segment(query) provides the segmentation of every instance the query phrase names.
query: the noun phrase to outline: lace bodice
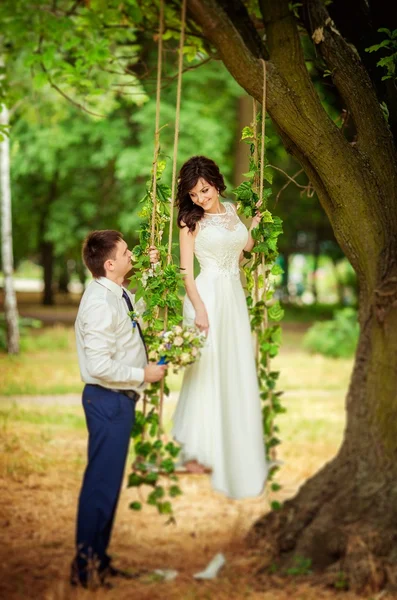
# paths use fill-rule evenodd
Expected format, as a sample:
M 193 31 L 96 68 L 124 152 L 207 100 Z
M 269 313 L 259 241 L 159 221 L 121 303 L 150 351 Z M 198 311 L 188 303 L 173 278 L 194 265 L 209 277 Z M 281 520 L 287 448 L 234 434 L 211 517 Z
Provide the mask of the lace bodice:
M 226 202 L 220 206 L 225 207 L 225 212 L 221 214 L 205 214 L 198 224 L 199 230 L 195 239 L 195 254 L 199 262 L 201 273 L 213 273 L 234 278 L 239 278 L 239 260 L 240 254 L 247 242 L 248 238 L 248 233 L 247 229 L 238 216 L 233 206 L 230 202 Z

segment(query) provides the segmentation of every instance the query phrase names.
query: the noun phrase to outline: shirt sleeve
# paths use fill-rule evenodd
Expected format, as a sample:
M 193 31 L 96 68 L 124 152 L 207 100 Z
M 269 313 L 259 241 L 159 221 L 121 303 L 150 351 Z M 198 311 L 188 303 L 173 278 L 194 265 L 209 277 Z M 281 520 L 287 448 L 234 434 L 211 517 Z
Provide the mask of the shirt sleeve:
M 117 361 L 112 358 L 116 344 L 116 332 L 117 316 L 112 309 L 107 303 L 99 302 L 89 308 L 85 313 L 83 317 L 84 337 L 84 344 L 87 372 L 93 377 L 114 384 L 116 388 L 118 383 L 128 383 L 133 387 L 137 387 L 144 382 L 144 369 L 126 365 Z

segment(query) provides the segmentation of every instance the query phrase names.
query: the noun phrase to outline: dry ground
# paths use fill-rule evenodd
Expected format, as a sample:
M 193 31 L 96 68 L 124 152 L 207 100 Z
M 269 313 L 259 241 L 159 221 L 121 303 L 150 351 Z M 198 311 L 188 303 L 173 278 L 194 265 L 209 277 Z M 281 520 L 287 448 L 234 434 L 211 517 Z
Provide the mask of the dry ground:
M 140 599 L 145 600 L 242 599 L 285 600 L 357 599 L 356 594 L 323 585 L 318 577 L 303 575 L 281 577 L 275 564 L 272 575 L 267 574 L 259 580 L 256 574 L 267 558 L 245 549 L 244 536 L 254 521 L 269 509 L 269 502 L 274 499 L 282 500 L 294 494 L 301 484 L 335 454 L 342 438 L 344 423 L 343 402 L 351 365 L 350 361 L 330 361 L 320 357 L 309 357 L 296 349 L 300 334 L 296 331 L 296 338 L 290 336 L 274 367 L 282 367 L 280 388 L 286 390 L 285 403 L 288 412 L 279 418 L 282 442 L 278 456 L 284 463 L 277 478 L 283 489 L 276 494 L 269 492 L 258 498 L 242 501 L 231 501 L 212 491 L 207 476 L 185 476 L 181 481 L 184 494 L 174 502 L 177 524 L 170 525 L 149 506 L 138 514 L 129 510 L 128 503 L 139 498 L 139 491 L 123 487 L 110 551 L 120 565 L 142 574 L 134 581 L 117 581 L 115 590 L 92 592 L 70 589 L 68 582 L 69 565 L 72 557 L 76 503 L 85 461 L 86 431 L 78 396 L 0 397 L 0 523 L 2 534 L 0 549 L 0 598 L 6 600 L 38 599 L 49 600 L 83 599 L 109 600 Z M 195 581 L 191 575 L 203 569 L 216 552 L 224 552 L 227 562 L 215 581 Z M 169 583 L 152 573 L 157 568 L 178 570 L 178 577 Z M 174 408 L 170 401 L 167 406 L 168 419 Z M 391 596 L 376 596 L 385 600 Z

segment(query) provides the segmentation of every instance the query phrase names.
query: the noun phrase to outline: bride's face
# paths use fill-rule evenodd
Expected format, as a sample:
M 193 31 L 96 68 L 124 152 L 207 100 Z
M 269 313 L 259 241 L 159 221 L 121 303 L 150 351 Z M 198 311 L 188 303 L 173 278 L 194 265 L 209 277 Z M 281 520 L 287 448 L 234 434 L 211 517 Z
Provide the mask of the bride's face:
M 218 191 L 215 186 L 211 185 L 204 178 L 199 178 L 197 184 L 189 192 L 190 197 L 194 203 L 202 207 L 205 211 L 209 211 L 213 208 L 218 204 Z

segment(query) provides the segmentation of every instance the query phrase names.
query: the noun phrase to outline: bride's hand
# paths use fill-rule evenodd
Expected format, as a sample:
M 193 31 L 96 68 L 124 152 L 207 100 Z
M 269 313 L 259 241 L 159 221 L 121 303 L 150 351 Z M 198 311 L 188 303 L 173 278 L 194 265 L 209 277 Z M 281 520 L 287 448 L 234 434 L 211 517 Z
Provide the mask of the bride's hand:
M 261 220 L 261 215 L 259 211 L 257 211 L 255 216 L 253 218 L 251 223 L 250 230 L 251 230 L 257 227 L 259 224 Z
M 200 331 L 205 333 L 206 336 L 208 334 L 209 324 L 207 312 L 205 308 L 196 311 L 195 320 L 195 324 Z

